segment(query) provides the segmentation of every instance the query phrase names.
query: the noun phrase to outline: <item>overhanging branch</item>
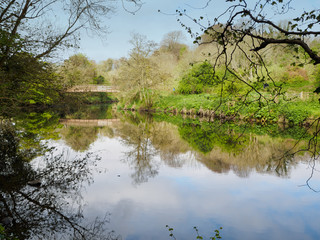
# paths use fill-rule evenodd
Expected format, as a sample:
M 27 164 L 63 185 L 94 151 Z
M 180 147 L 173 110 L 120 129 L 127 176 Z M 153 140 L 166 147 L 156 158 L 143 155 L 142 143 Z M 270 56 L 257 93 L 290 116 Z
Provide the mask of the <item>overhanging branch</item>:
M 247 34 L 256 39 L 258 39 L 262 41 L 262 43 L 257 47 L 250 50 L 253 51 L 258 51 L 265 48 L 266 47 L 271 44 L 282 44 L 297 45 L 301 46 L 304 50 L 310 57 L 314 62 L 314 65 L 320 64 L 320 56 L 317 55 L 303 40 L 299 39 L 282 39 L 266 38 L 259 36 L 251 34 Z

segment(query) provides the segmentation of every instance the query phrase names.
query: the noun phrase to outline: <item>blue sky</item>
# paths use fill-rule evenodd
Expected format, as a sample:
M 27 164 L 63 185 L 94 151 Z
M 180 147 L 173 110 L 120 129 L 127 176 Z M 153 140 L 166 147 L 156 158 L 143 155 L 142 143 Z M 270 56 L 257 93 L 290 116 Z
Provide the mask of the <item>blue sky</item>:
M 159 43 L 165 34 L 171 31 L 180 30 L 184 32 L 186 36 L 185 43 L 192 45 L 192 40 L 186 32 L 177 21 L 177 17 L 169 14 L 174 14 L 176 9 L 186 9 L 190 15 L 197 17 L 202 16 L 210 18 L 211 20 L 224 9 L 224 0 L 213 0 L 205 10 L 195 9 L 205 5 L 208 0 L 144 0 L 145 3 L 141 9 L 134 15 L 125 11 L 122 7 L 119 1 L 116 5 L 116 12 L 106 19 L 110 32 L 106 39 L 102 39 L 97 36 L 89 36 L 83 33 L 80 45 L 80 49 L 69 51 L 65 54 L 66 57 L 75 53 L 83 53 L 90 59 L 98 62 L 110 58 L 118 58 L 126 56 L 131 47 L 129 43 L 132 32 L 136 32 L 147 36 L 148 39 Z M 320 0 L 295 0 L 295 11 L 313 9 L 319 6 Z M 248 3 L 253 2 L 253 0 L 249 0 Z M 159 8 L 163 13 L 158 12 Z
M 116 13 L 111 15 L 108 24 L 110 33 L 108 34 L 107 39 L 101 39 L 96 36 L 89 37 L 84 35 L 81 42 L 81 47 L 78 51 L 86 54 L 89 58 L 97 61 L 104 60 L 108 58 L 119 58 L 127 54 L 131 47 L 128 42 L 131 37 L 131 33 L 134 32 L 141 34 L 146 35 L 148 39 L 159 43 L 165 34 L 171 31 L 180 30 L 184 31 L 177 21 L 177 17 L 173 15 L 169 15 L 157 12 L 159 8 L 164 13 L 174 14 L 176 9 L 181 8 L 189 8 L 185 3 L 195 2 L 197 1 L 190 1 L 180 0 L 176 1 L 170 0 L 152 1 L 150 0 L 145 2 L 142 8 L 134 15 L 125 11 L 119 3 L 117 6 Z M 191 38 L 186 33 L 186 43 L 192 44 Z M 199 0 L 196 5 L 201 6 L 207 1 L 204 0 Z

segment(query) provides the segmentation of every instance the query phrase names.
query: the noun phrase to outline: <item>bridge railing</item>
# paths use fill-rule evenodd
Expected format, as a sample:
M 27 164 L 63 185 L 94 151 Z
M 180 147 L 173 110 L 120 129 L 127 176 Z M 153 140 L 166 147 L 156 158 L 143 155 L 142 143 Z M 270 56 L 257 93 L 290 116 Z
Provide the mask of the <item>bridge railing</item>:
M 116 87 L 112 86 L 100 85 L 91 85 L 87 84 L 89 85 L 80 85 L 74 86 L 71 88 L 66 91 L 68 92 L 119 92 L 119 91 Z

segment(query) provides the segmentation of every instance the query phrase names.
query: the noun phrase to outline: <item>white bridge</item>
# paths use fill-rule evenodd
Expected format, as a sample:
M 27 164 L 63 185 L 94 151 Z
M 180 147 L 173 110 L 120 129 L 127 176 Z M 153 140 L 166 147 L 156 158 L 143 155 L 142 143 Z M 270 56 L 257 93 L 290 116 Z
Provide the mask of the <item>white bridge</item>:
M 120 92 L 114 86 L 98 85 L 77 85 L 67 90 L 67 92 L 110 92 L 108 93 L 116 92 Z

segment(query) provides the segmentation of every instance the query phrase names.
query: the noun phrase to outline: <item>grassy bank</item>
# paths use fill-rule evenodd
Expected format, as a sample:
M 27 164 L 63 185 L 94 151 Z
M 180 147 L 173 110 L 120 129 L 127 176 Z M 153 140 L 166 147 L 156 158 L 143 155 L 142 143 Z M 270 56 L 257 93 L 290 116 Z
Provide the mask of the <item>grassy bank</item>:
M 257 101 L 250 101 L 250 98 L 245 101 L 238 101 L 228 98 L 220 98 L 219 96 L 211 94 L 201 94 L 195 95 L 176 95 L 160 96 L 154 104 L 154 108 L 160 111 L 176 112 L 184 114 L 194 114 L 202 116 L 210 116 L 229 119 L 245 119 L 254 121 L 271 122 L 287 122 L 295 124 L 303 123 L 305 121 L 314 119 L 320 116 L 320 112 L 319 103 L 313 99 L 305 101 L 297 99 L 289 101 L 281 99 L 277 102 L 271 102 L 265 103 Z
M 289 101 L 284 98 L 279 99 L 275 102 L 258 102 L 254 96 L 248 97 L 245 101 L 241 100 L 235 100 L 235 98 L 227 97 L 222 98 L 215 94 L 210 94 L 204 93 L 202 94 L 198 94 L 184 95 L 180 94 L 162 95 L 158 96 L 154 101 L 153 107 L 149 109 L 145 109 L 142 104 L 137 102 L 125 105 L 121 104 L 117 105 L 119 109 L 134 110 L 140 109 L 150 111 L 167 112 L 211 117 L 229 120 L 236 120 L 240 119 L 257 122 L 268 123 L 282 122 L 292 124 L 302 124 L 317 118 L 320 116 L 320 112 L 319 103 L 313 95 L 309 99 L 303 100 L 297 98 Z

